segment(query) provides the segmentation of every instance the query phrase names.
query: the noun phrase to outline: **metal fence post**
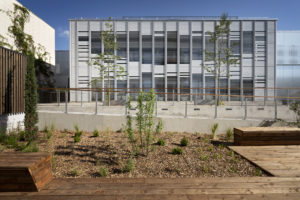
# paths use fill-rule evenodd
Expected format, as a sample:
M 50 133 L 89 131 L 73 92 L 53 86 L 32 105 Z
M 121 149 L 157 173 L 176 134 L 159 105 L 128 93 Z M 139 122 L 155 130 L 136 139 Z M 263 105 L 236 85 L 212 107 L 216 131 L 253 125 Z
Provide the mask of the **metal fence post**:
M 59 107 L 60 105 L 60 91 L 57 91 L 57 101 Z
M 173 104 L 174 107 L 174 101 L 175 97 L 174 88 L 173 90 L 172 98 Z
M 155 114 L 157 118 L 158 114 L 158 106 L 157 103 L 158 105 L 157 101 L 158 97 L 157 99 L 157 94 L 156 96 L 156 107 L 155 111 L 156 113 Z
M 68 111 L 68 92 L 66 89 L 65 94 L 65 112 L 67 115 Z
M 215 116 L 214 117 L 216 120 L 217 116 L 217 109 L 218 105 L 217 104 L 218 100 L 216 98 L 215 100 Z M 217 96 L 214 97 L 217 98 Z
M 247 98 L 244 98 L 245 103 L 244 108 L 245 108 L 244 119 L 245 121 L 247 118 Z
M 187 118 L 187 101 L 185 101 L 185 118 Z
M 128 112 L 127 108 L 128 110 L 127 106 L 128 98 L 128 93 L 126 93 L 125 96 L 125 114 L 127 117 L 128 113 Z
M 290 101 L 289 96 L 290 98 L 290 92 L 289 87 L 287 93 L 288 91 L 288 100 L 287 98 L 288 107 L 290 105 Z
M 277 120 L 277 101 L 276 96 L 274 99 L 275 103 L 274 101 L 275 105 L 274 104 L 275 107 L 275 120 Z
M 95 115 L 99 114 L 98 113 L 98 104 L 97 106 L 98 102 L 98 92 L 96 92 L 95 99 L 96 100 L 95 103 Z
M 83 105 L 83 91 L 81 89 L 81 108 Z

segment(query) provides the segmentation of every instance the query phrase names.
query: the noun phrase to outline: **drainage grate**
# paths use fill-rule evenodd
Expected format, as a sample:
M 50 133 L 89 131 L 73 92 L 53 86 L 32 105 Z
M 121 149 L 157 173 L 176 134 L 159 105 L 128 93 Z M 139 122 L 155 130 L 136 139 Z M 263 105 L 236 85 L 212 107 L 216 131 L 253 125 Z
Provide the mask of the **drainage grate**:
M 168 110 L 168 108 L 163 108 L 160 110 Z
M 226 108 L 226 110 L 232 110 L 232 108 Z
M 264 108 L 257 108 L 257 110 L 264 110 Z
M 201 109 L 199 108 L 194 108 L 195 111 L 199 111 Z

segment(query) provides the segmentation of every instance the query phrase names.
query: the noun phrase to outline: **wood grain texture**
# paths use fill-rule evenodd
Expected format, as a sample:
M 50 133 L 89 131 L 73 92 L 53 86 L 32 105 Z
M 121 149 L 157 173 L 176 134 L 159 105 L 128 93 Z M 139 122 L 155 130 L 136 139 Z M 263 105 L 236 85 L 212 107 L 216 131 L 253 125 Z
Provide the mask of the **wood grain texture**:
M 300 128 L 288 127 L 244 127 L 240 128 L 234 128 L 234 144 L 237 145 L 242 146 L 246 146 L 271 145 L 300 145 Z
M 300 146 L 296 145 L 294 146 L 230 146 L 229 148 L 242 156 L 251 162 L 260 167 L 269 173 L 275 176 L 284 177 L 300 177 Z
M 0 153 L 0 191 L 3 192 L 28 191 L 38 191 L 52 180 L 52 176 L 51 155 L 48 153 L 33 153 L 11 152 L 5 153 Z

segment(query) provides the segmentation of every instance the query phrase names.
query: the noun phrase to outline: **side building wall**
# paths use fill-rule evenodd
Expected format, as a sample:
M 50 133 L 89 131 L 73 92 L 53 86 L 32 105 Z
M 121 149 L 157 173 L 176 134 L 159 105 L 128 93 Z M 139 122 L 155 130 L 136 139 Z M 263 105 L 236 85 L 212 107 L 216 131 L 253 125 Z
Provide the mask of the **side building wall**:
M 138 88 L 158 88 L 156 92 L 169 93 L 158 95 L 158 100 L 172 100 L 172 93 L 199 94 L 197 95 L 175 95 L 176 100 L 213 99 L 214 89 L 216 85 L 214 75 L 202 67 L 203 61 L 205 66 L 214 66 L 213 62 L 205 60 L 205 49 L 209 51 L 216 51 L 215 45 L 211 43 L 209 33 L 214 31 L 217 20 L 186 20 L 115 20 L 111 21 L 114 33 L 118 35 L 117 41 L 119 46 L 117 53 L 123 59 L 115 61 L 126 69 L 127 77 L 112 80 L 110 84 L 111 88 L 128 88 L 132 91 L 138 91 Z M 262 96 L 273 96 L 275 83 L 276 43 L 276 20 L 257 19 L 255 20 L 233 20 L 230 29 L 230 36 L 229 45 L 233 45 L 233 52 L 235 57 L 240 58 L 240 63 L 235 66 L 223 66 L 222 71 L 229 71 L 229 77 L 224 73 L 221 77 L 221 88 L 231 88 L 221 90 L 221 94 L 248 96 L 249 101 L 254 99 L 249 96 L 256 95 L 255 100 L 268 100 Z M 99 73 L 95 67 L 88 66 L 87 62 L 98 53 L 104 52 L 104 48 L 101 38 L 101 31 L 105 30 L 105 20 L 70 20 L 70 88 L 78 88 L 101 87 L 101 81 L 94 85 L 89 84 L 95 79 L 99 78 Z M 77 92 L 71 92 L 70 101 L 81 101 L 81 96 L 84 101 L 95 101 L 95 94 L 88 92 L 83 93 Z M 125 99 L 124 93 L 115 93 L 110 97 L 114 99 Z M 225 100 L 242 100 L 239 96 L 221 97 Z M 103 94 L 99 94 L 99 100 L 103 100 Z M 110 76 L 114 79 L 114 72 Z M 196 88 L 191 90 L 187 88 Z

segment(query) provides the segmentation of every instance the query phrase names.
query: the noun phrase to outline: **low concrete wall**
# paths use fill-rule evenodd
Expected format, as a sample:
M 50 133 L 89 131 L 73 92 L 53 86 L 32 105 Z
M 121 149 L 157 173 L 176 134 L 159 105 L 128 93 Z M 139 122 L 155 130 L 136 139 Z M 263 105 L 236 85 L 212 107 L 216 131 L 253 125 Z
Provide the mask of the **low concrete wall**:
M 108 128 L 114 131 L 120 130 L 122 128 L 122 124 L 126 123 L 126 116 L 110 115 L 101 115 L 74 113 L 64 114 L 66 113 L 50 112 L 41 112 L 40 110 L 39 115 L 39 124 L 38 122 L 39 129 L 43 129 L 47 125 L 48 127 L 53 123 L 56 129 L 62 130 L 65 129 L 74 129 L 74 125 L 77 124 L 81 130 L 92 131 L 96 128 L 100 130 L 104 130 Z M 216 133 L 225 133 L 227 128 L 239 127 L 258 126 L 261 121 L 259 120 L 251 120 L 229 119 L 208 119 L 192 118 L 170 117 L 160 117 L 163 121 L 164 126 L 163 131 L 187 132 L 194 133 L 194 132 L 205 133 L 211 133 L 211 128 L 214 123 L 218 123 L 219 127 Z
M 0 130 L 4 132 L 4 133 L 8 133 L 12 132 L 16 130 L 24 130 L 24 124 L 25 114 L 23 113 L 17 113 L 15 114 L 10 114 L 0 115 Z

